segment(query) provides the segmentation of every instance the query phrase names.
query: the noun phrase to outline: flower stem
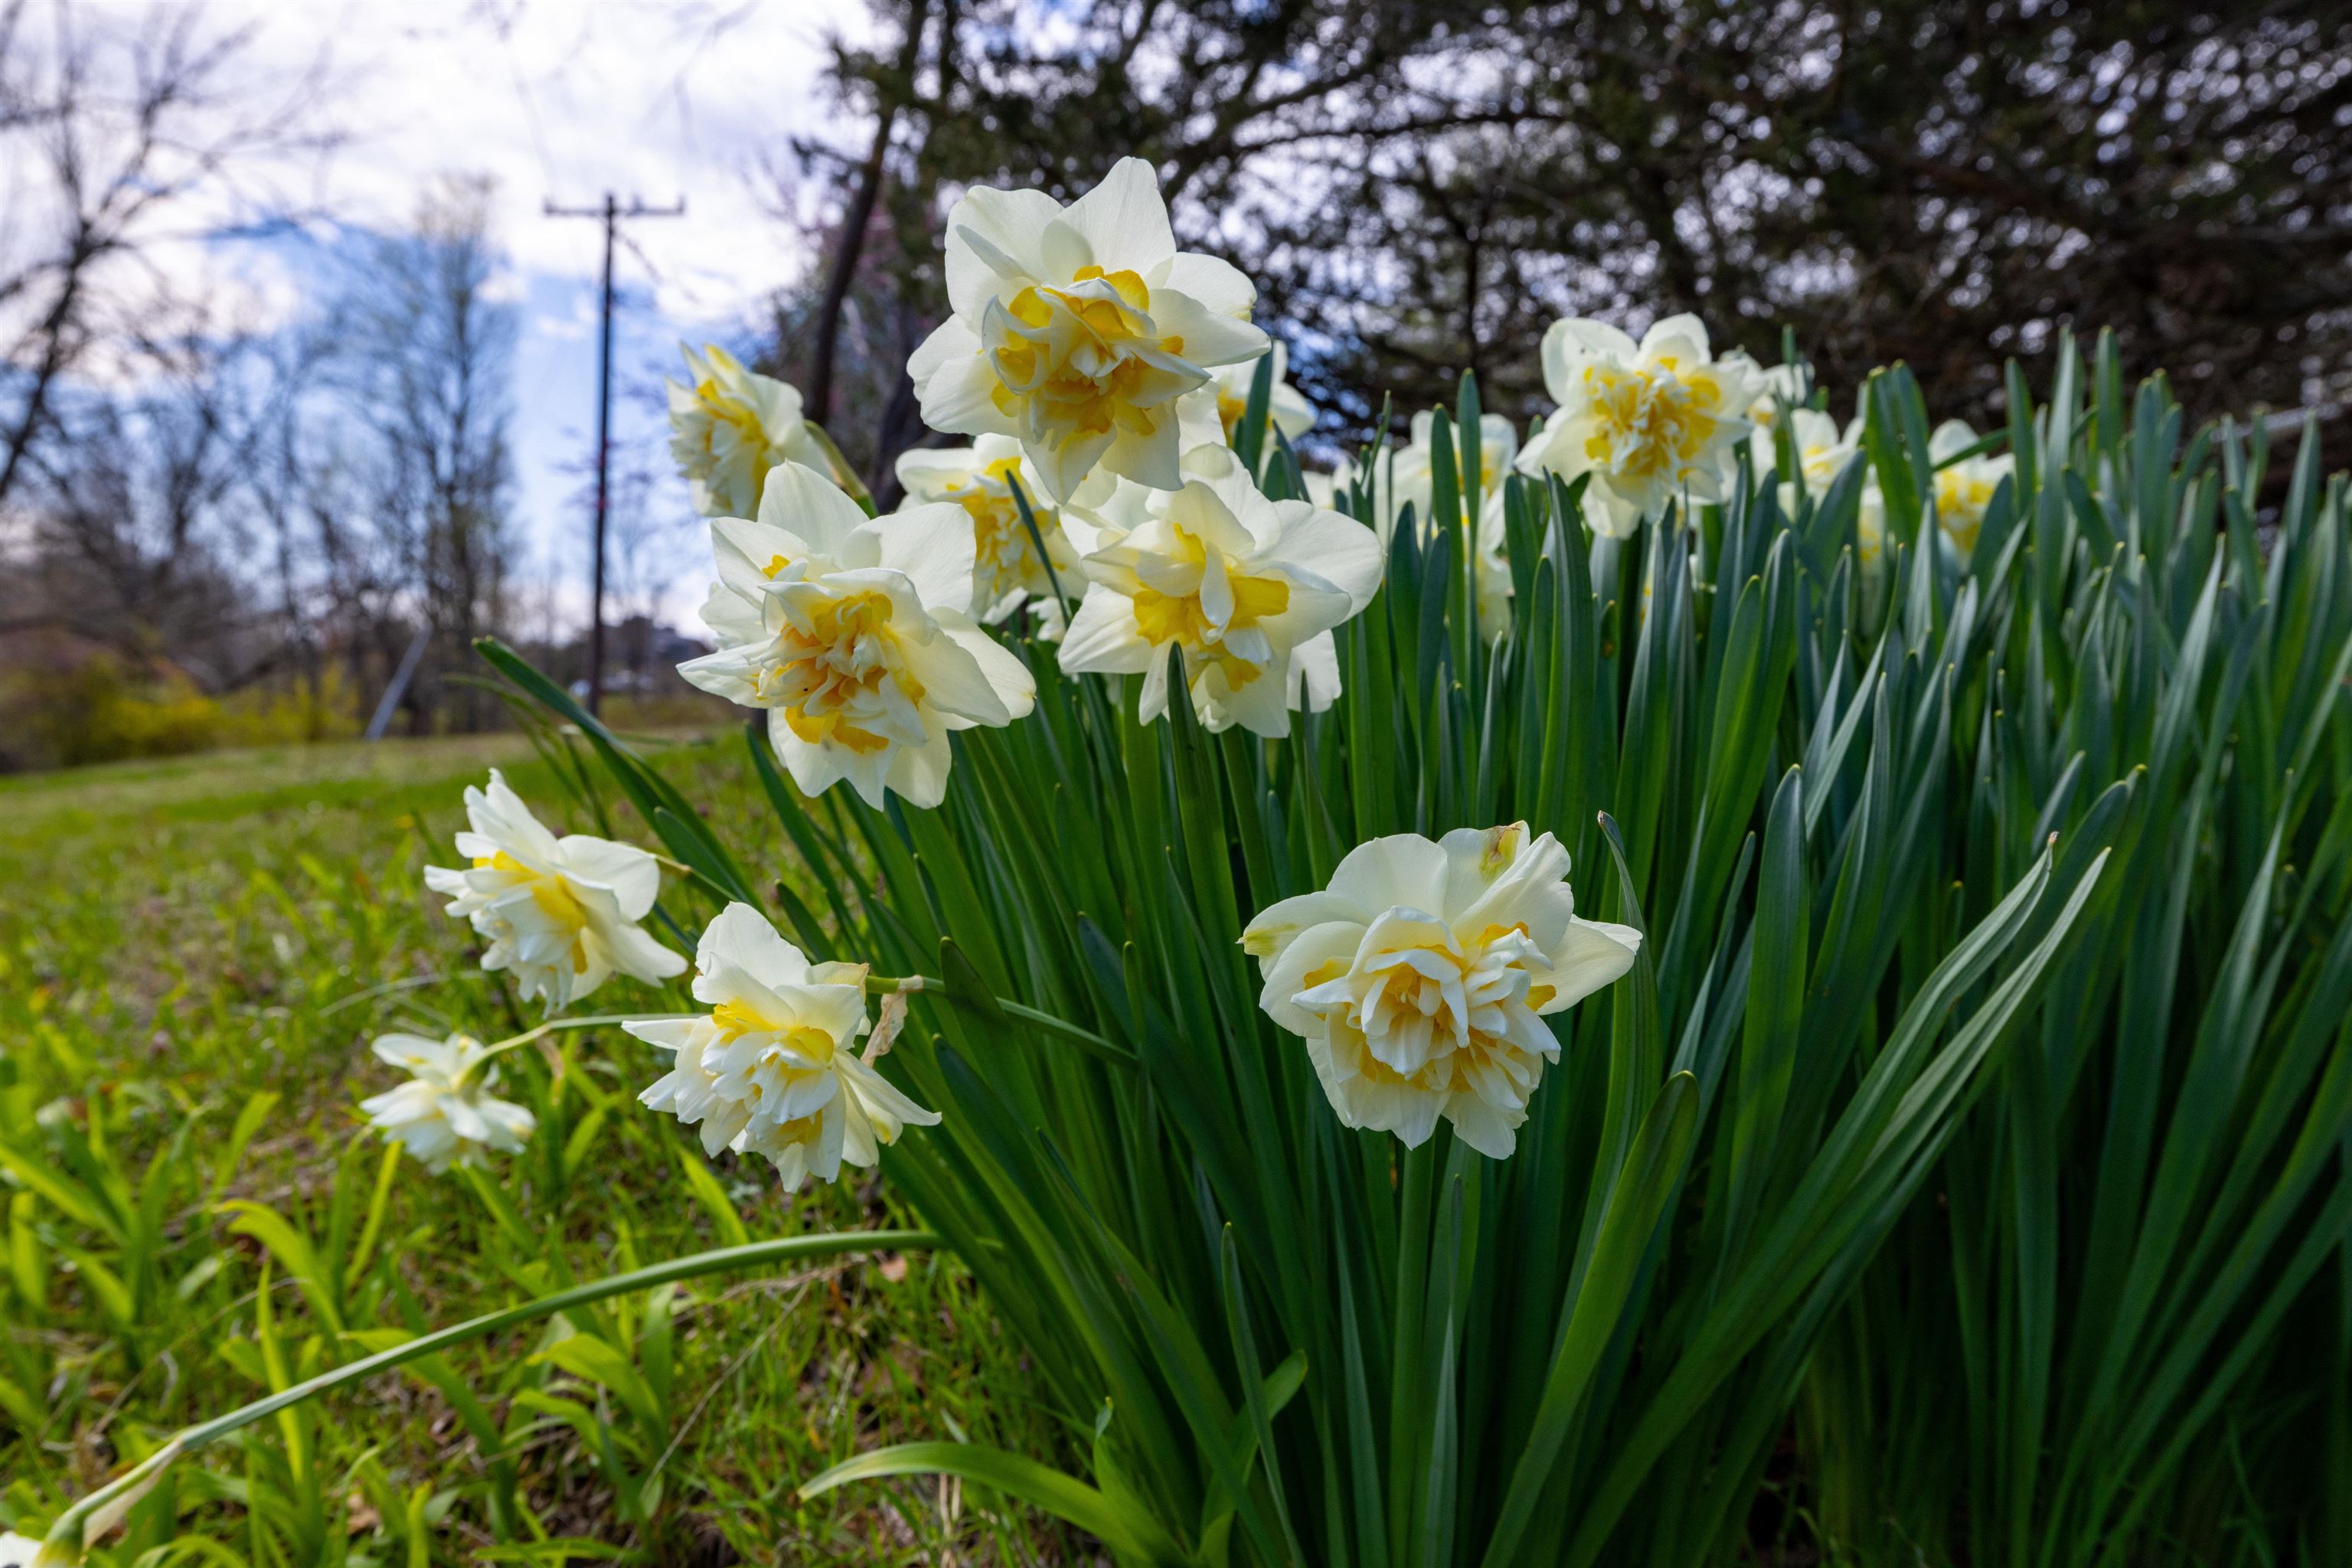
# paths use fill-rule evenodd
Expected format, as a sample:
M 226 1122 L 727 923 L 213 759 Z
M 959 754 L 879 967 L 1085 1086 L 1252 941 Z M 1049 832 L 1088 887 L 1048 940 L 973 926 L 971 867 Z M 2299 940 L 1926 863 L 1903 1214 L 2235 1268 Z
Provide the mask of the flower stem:
M 463 1090 L 484 1068 L 500 1055 L 555 1032 L 624 1025 L 627 1023 L 688 1018 L 700 1016 L 696 1014 L 656 1014 L 652 1015 L 612 1015 L 550 1020 L 519 1034 L 501 1039 L 486 1047 L 483 1054 L 460 1075 L 456 1087 Z
M 1139 1065 L 1133 1051 L 1098 1034 L 1040 1010 L 1000 997 L 975 998 L 968 994 L 961 995 L 938 978 L 918 974 L 901 977 L 868 975 L 865 983 L 867 994 L 884 996 L 919 993 L 939 994 L 951 1004 L 985 1016 L 992 1011 L 1070 1042 L 1112 1064 L 1131 1068 Z
M 775 1238 L 698 1253 L 596 1280 L 489 1313 L 425 1334 L 304 1381 L 222 1415 L 182 1429 L 140 1464 L 74 1504 L 52 1524 L 44 1540 L 44 1550 L 64 1563 L 77 1562 L 87 1548 L 111 1530 L 181 1455 L 302 1402 L 463 1342 L 597 1301 L 686 1279 L 768 1264 L 856 1251 L 930 1249 L 944 1245 L 944 1238 L 931 1231 L 894 1229 L 809 1235 Z

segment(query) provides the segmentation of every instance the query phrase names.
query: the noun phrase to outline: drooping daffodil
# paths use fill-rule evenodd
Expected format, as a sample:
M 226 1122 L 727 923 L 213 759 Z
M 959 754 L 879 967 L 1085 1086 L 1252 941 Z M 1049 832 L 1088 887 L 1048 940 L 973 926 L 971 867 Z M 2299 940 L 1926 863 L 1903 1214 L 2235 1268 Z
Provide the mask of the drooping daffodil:
M 1241 943 L 1262 965 L 1261 1007 L 1283 1028 L 1302 1037 L 1327 1098 L 1346 1126 L 1393 1132 L 1410 1148 L 1425 1142 L 1442 1116 L 1471 1147 L 1494 1159 L 1508 1157 L 1546 1062 L 1558 1060 L 1559 1044 L 1542 1020 L 1624 975 L 1635 960 L 1641 933 L 1627 926 L 1584 921 L 1574 913 L 1567 852 L 1549 833 L 1530 841 L 1524 823 L 1488 830 L 1457 829 L 1436 842 L 1412 833 L 1372 839 L 1343 858 L 1326 889 L 1278 901 L 1250 921 Z
M 1078 554 L 1062 523 L 1062 509 L 1039 493 L 1034 479 L 1024 473 L 1021 444 L 1010 435 L 982 435 L 970 447 L 909 449 L 897 459 L 896 472 L 910 503 L 949 502 L 961 506 L 972 519 L 976 555 L 969 614 L 984 624 L 1000 624 L 1027 605 L 1041 612 L 1049 637 L 1060 635 L 1060 611 L 1055 597 L 1055 583 L 1074 600 L 1085 587 Z M 1016 483 L 1029 500 L 1032 516 L 1046 552 L 1041 560 L 1013 494 Z M 1108 489 L 1108 476 L 1097 476 L 1097 485 L 1081 488 Z
M 980 725 L 1004 726 L 1031 710 L 1034 680 L 1020 659 L 990 638 L 971 618 L 976 530 L 970 511 L 952 502 L 915 506 L 883 519 L 868 519 L 856 503 L 812 468 L 788 463 L 769 475 L 758 519 L 714 519 L 710 528 L 719 579 L 701 612 L 722 646 L 678 668 L 688 682 L 744 705 L 769 710 L 771 743 L 799 789 L 813 796 L 845 778 L 868 804 L 879 809 L 888 791 L 920 807 L 941 801 L 952 761 L 948 732 Z
M 1270 351 L 1272 376 L 1268 409 L 1269 424 L 1294 442 L 1312 428 L 1316 418 L 1314 407 L 1286 379 L 1287 359 L 1286 344 L 1274 339 Z M 1213 375 L 1217 413 L 1225 438 L 1230 441 L 1246 411 L 1258 365 L 1256 361 L 1244 360 L 1218 367 Z
M 468 785 L 464 796 L 470 827 L 456 835 L 456 849 L 471 862 L 466 868 L 425 868 L 426 887 L 452 898 L 446 912 L 467 919 L 489 945 L 482 962 L 486 971 L 512 970 L 525 998 L 541 998 L 551 1011 L 562 1008 L 591 993 L 614 972 L 653 983 L 682 973 L 687 962 L 640 929 L 659 891 L 659 864 L 652 855 L 631 846 L 585 835 L 557 836 L 543 826 L 495 768 L 487 791 Z
M 2008 452 L 1977 454 L 1949 464 L 1946 460 L 1977 444 L 1979 435 L 1961 420 L 1949 420 L 1937 426 L 1929 438 L 1930 456 L 1939 466 L 1934 482 L 1936 514 L 1941 531 L 1963 566 L 1969 561 L 1994 497 L 2001 482 L 2014 474 L 2014 456 Z
M 360 1109 L 371 1125 L 420 1160 L 429 1171 L 439 1173 L 454 1165 L 478 1163 L 484 1152 L 520 1152 L 537 1128 L 530 1110 L 490 1095 L 495 1068 L 487 1065 L 491 1050 L 471 1036 L 455 1033 L 443 1041 L 402 1033 L 379 1037 L 372 1047 L 378 1058 L 412 1075 L 406 1083 L 362 1101 Z
M 1265 737 L 1287 735 L 1291 709 L 1322 710 L 1339 694 L 1339 668 L 1331 630 L 1367 606 L 1382 578 L 1383 554 L 1373 533 L 1348 517 L 1299 500 L 1275 502 L 1263 496 L 1231 450 L 1211 445 L 1186 454 L 1182 488 L 1166 491 L 1130 489 L 1120 500 L 1132 508 L 1104 531 L 1106 542 L 1084 560 L 1089 585 L 1059 654 L 1065 671 L 1142 675 L 1139 716 L 1150 722 L 1167 708 L 1169 649 L 1181 649 L 1194 711 L 1212 731 L 1238 725 Z
M 1151 166 L 1127 157 L 1097 186 L 1066 207 L 1042 192 L 974 188 L 949 214 L 945 268 L 950 316 L 917 349 L 908 364 L 926 423 L 944 432 L 1015 436 L 1045 496 L 1066 501 L 1096 467 L 1160 489 L 1179 488 L 1185 395 L 1208 386 L 1215 368 L 1254 360 L 1269 349 L 1268 336 L 1248 321 L 1255 289 L 1235 268 L 1213 257 L 1178 250 Z
M 673 1054 L 670 1070 L 640 1094 L 642 1103 L 698 1128 L 706 1154 L 727 1149 L 770 1159 L 789 1193 L 811 1177 L 831 1182 L 844 1164 L 869 1168 L 908 1124 L 936 1125 L 941 1118 L 906 1097 L 853 1048 L 868 1031 L 863 964 L 812 963 L 756 910 L 740 902 L 730 904 L 707 926 L 698 948 L 693 994 L 711 1010 L 702 1016 L 629 1021 L 626 1033 Z
M 1522 472 L 1557 474 L 1567 481 L 1590 473 L 1584 501 L 1585 518 L 1598 535 L 1631 538 L 1645 517 L 1657 517 L 1671 500 L 1717 501 L 1735 462 L 1736 445 L 1751 429 L 1748 412 L 1757 399 L 1762 373 L 1743 354 L 1712 358 L 1705 327 L 1695 316 L 1679 315 L 1654 323 L 1638 344 L 1620 330 L 1599 321 L 1572 318 L 1555 322 L 1544 337 L 1541 353 L 1547 387 L 1559 408 L 1517 458 Z
M 667 382 L 674 458 L 688 480 L 697 510 L 704 516 L 755 516 L 766 474 L 782 462 L 801 462 L 831 472 L 829 454 L 803 416 L 803 396 L 792 384 L 750 371 L 724 349 L 708 344 L 700 353 L 681 344 L 690 380 Z

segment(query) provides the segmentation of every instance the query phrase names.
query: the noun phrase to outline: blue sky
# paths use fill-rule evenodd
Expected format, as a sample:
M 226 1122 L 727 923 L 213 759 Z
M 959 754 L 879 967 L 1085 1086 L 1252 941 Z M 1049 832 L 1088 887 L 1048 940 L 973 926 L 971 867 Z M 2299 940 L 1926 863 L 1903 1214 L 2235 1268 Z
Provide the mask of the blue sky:
M 668 477 L 657 382 L 677 364 L 677 342 L 740 331 L 765 293 L 799 277 L 810 264 L 811 190 L 790 155 L 793 137 L 851 135 L 822 84 L 829 38 L 866 26 L 863 0 L 767 0 L 767 4 L 557 0 L 351 0 L 326 5 L 220 0 L 210 13 L 223 29 L 253 23 L 256 63 L 291 77 L 324 66 L 330 120 L 343 143 L 323 165 L 284 174 L 285 195 L 354 227 L 390 230 L 404 225 L 427 185 L 445 174 L 487 174 L 497 182 L 493 222 L 512 267 L 500 289 L 520 314 L 513 430 L 519 526 L 559 616 L 584 615 L 587 568 L 581 466 L 593 455 L 601 226 L 591 219 L 547 217 L 541 205 L 593 205 L 607 189 L 660 205 L 684 198 L 687 216 L 629 224 L 617 267 L 623 305 L 616 334 L 615 452 L 649 454 L 664 479 L 653 505 L 683 520 L 691 515 L 683 486 Z M 291 252 L 272 258 L 238 245 L 188 260 L 218 288 L 241 289 L 261 317 L 290 320 L 307 310 L 313 268 Z M 673 611 L 698 600 L 704 545 L 688 534 Z

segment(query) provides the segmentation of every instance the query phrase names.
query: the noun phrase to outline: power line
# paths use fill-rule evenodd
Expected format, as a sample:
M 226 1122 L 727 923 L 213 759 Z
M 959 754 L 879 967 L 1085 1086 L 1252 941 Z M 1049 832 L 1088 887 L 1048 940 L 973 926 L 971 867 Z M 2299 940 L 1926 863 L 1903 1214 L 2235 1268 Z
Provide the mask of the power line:
M 686 206 L 683 197 L 668 207 L 652 207 L 634 196 L 625 208 L 613 193 L 607 192 L 600 207 L 563 207 L 550 199 L 543 204 L 546 216 L 601 218 L 604 227 L 596 448 L 592 614 L 588 645 L 587 706 L 592 715 L 600 713 L 604 677 L 604 607 L 609 494 L 610 413 L 612 384 L 612 355 L 614 312 L 614 261 L 619 223 L 630 219 L 684 216 Z

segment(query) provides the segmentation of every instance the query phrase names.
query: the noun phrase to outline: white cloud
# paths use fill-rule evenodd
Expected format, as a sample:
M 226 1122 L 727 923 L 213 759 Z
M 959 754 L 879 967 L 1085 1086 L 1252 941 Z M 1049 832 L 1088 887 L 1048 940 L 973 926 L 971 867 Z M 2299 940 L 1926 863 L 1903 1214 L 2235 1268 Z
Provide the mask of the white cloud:
M 597 327 L 599 318 L 597 309 L 588 292 L 583 291 L 573 295 L 572 310 L 567 316 L 543 312 L 532 319 L 533 330 L 541 336 L 563 342 L 583 341 Z
M 337 79 L 331 116 L 348 140 L 331 161 L 317 199 L 346 224 L 395 229 L 411 216 L 424 185 L 444 173 L 486 174 L 497 181 L 493 221 L 512 264 L 496 286 L 522 313 L 514 430 L 520 520 L 550 581 L 549 610 L 574 626 L 585 614 L 583 466 L 593 424 L 602 236 L 596 221 L 545 216 L 543 203 L 594 207 L 607 191 L 662 206 L 683 198 L 685 217 L 625 223 L 616 272 L 625 307 L 616 335 L 615 449 L 624 466 L 643 459 L 665 476 L 648 503 L 684 519 L 691 510 L 683 488 L 667 479 L 660 413 L 645 390 L 673 364 L 678 337 L 702 338 L 804 270 L 813 260 L 799 227 L 776 216 L 781 195 L 761 171 L 787 163 L 791 139 L 825 133 L 838 112 L 824 81 L 833 36 L 864 39 L 870 26 L 863 0 L 772 0 L 768 4 L 551 3 L 548 0 L 404 0 L 400 4 L 274 5 L 221 4 L 216 20 L 260 22 L 255 47 L 273 65 L 294 72 L 325 51 Z M 665 611 L 691 627 L 700 567 L 686 572 Z
M 624 306 L 615 332 L 614 450 L 667 474 L 658 377 L 675 369 L 677 340 L 705 341 L 810 267 L 806 190 L 778 190 L 775 170 L 790 170 L 792 140 L 846 131 L 825 80 L 833 37 L 868 39 L 866 0 L 214 0 L 200 17 L 205 40 L 250 31 L 237 81 L 257 114 L 317 71 L 319 112 L 341 142 L 324 161 L 294 156 L 271 168 L 241 167 L 236 186 L 215 182 L 171 209 L 169 227 L 145 233 L 142 258 L 174 295 L 207 300 L 220 322 L 259 331 L 301 318 L 319 303 L 323 258 L 362 232 L 402 229 L 430 184 L 445 174 L 486 174 L 496 183 L 491 221 L 509 257 L 491 290 L 520 311 L 514 437 L 519 522 L 558 588 L 549 602 L 567 620 L 581 609 L 586 573 L 582 472 L 593 429 L 602 234 L 596 221 L 545 216 L 544 203 L 593 207 L 607 191 L 658 205 L 684 199 L 684 217 L 625 223 L 616 272 Z M 304 211 L 306 245 L 236 231 L 271 205 Z M 682 520 L 691 511 L 683 487 L 663 477 L 650 503 Z M 40 216 L 19 201 L 0 230 L 0 251 Z M 20 195 L 36 173 L 0 156 L 0 190 Z M 140 14 L 96 6 L 91 13 L 128 28 Z M 95 361 L 78 373 L 93 381 L 119 373 Z M 672 609 L 692 625 L 688 593 Z M 140 309 L 125 282 L 124 312 Z
M 331 163 L 322 196 L 341 218 L 370 226 L 395 226 L 412 211 L 421 185 L 442 172 L 484 173 L 497 179 L 499 236 L 524 271 L 591 277 L 602 267 L 601 236 L 594 221 L 545 216 L 543 202 L 593 207 L 607 191 L 661 205 L 684 198 L 687 216 L 626 224 L 623 268 L 651 278 L 659 311 L 678 321 L 720 317 L 794 276 L 809 263 L 794 233 L 774 216 L 761 170 L 784 154 L 791 137 L 823 132 L 835 108 L 823 82 L 832 36 L 863 37 L 869 25 L 862 0 L 786 0 L 782 5 L 527 3 L 523 0 L 404 0 L 401 4 L 273 5 L 247 2 L 217 12 L 224 23 L 244 15 L 259 23 L 255 48 L 271 62 L 297 70 L 324 51 L 337 79 L 330 114 L 350 141 Z

